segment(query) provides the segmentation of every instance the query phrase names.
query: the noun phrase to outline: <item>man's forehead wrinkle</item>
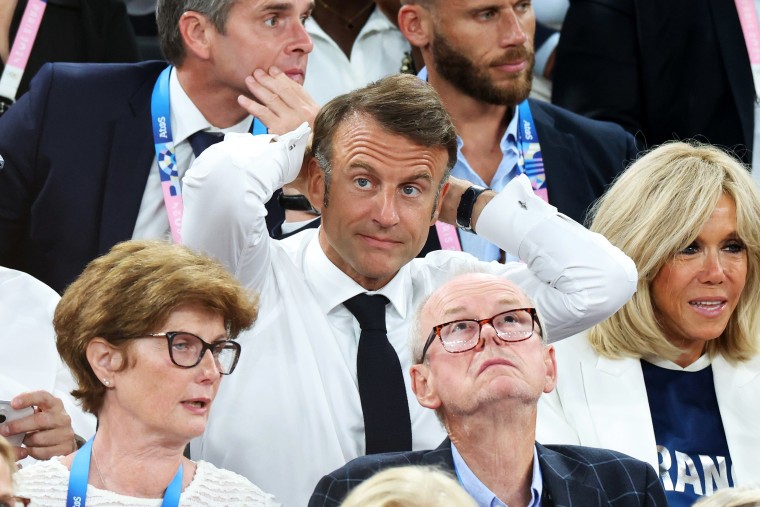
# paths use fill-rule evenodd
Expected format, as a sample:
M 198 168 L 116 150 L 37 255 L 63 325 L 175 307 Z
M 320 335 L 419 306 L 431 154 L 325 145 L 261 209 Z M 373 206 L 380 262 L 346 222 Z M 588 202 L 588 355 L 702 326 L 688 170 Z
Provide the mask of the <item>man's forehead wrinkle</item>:
M 468 310 L 477 309 L 480 305 L 474 303 L 490 292 L 497 293 L 498 303 L 507 306 L 518 306 L 527 305 L 528 301 L 520 288 L 508 280 L 489 275 L 473 274 L 459 277 L 443 285 L 429 300 L 426 309 L 434 316 L 454 315 Z M 467 318 L 476 318 L 474 315 Z

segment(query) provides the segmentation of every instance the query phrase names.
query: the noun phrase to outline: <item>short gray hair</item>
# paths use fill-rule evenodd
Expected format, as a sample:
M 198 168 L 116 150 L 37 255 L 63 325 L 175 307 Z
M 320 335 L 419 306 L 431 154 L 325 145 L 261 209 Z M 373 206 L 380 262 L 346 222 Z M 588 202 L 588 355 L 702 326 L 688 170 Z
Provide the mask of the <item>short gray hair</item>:
M 231 8 L 238 0 L 157 0 L 156 17 L 159 38 L 162 52 L 166 60 L 174 66 L 179 66 L 183 63 L 186 53 L 179 27 L 179 20 L 186 11 L 193 11 L 202 14 L 210 20 L 220 34 L 224 34 L 228 15 Z

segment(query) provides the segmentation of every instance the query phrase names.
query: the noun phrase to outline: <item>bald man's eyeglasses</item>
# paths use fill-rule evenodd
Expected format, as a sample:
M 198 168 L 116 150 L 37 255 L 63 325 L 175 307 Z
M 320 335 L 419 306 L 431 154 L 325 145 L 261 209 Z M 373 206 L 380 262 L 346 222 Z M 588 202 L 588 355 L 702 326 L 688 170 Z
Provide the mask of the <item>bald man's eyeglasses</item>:
M 534 331 L 534 323 L 541 332 L 541 328 L 535 308 L 519 308 L 500 313 L 490 318 L 481 320 L 467 319 L 452 321 L 435 326 L 428 338 L 423 349 L 420 363 L 424 361 L 426 353 L 436 336 L 440 339 L 444 350 L 450 353 L 459 353 L 468 351 L 476 347 L 480 340 L 481 329 L 484 324 L 490 324 L 500 339 L 506 342 L 518 342 L 526 340 L 532 336 Z

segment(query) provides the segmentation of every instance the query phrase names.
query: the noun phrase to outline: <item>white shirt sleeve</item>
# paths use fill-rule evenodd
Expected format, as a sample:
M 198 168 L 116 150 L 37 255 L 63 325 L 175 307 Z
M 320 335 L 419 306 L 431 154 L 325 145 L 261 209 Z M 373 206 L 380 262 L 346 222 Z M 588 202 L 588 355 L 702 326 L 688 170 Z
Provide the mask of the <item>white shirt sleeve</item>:
M 182 232 L 183 243 L 217 258 L 240 280 L 251 288 L 259 288 L 263 283 L 269 267 L 269 237 L 265 221 L 266 212 L 265 205 L 275 190 L 296 178 L 299 174 L 310 130 L 305 122 L 298 129 L 282 136 L 239 134 L 227 134 L 224 141 L 208 148 L 193 164 L 186 174 L 183 183 L 183 196 L 184 206 Z M 239 276 L 242 271 L 246 277 Z
M 637 272 L 633 261 L 599 234 L 591 232 L 564 215 L 535 195 L 526 176 L 522 175 L 513 180 L 484 207 L 476 225 L 477 233 L 507 251 L 518 256 L 528 268 L 525 272 L 510 274 L 535 301 L 548 326 L 548 341 L 555 341 L 580 332 L 605 319 L 619 309 L 636 291 Z

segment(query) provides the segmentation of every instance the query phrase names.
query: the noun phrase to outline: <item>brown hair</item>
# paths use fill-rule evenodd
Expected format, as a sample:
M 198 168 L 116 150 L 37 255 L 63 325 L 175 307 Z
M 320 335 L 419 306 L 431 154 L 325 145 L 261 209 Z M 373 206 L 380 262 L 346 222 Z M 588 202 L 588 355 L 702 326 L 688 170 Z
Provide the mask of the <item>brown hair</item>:
M 102 405 L 105 388 L 93 372 L 86 356 L 87 346 L 92 339 L 98 337 L 123 346 L 126 340 L 153 332 L 180 306 L 190 304 L 198 305 L 221 316 L 231 339 L 253 324 L 257 313 L 257 297 L 247 293 L 220 263 L 183 246 L 157 241 L 126 241 L 116 245 L 107 254 L 90 262 L 82 273 L 66 290 L 56 309 L 53 322 L 57 338 L 57 348 L 62 358 L 71 370 L 78 384 L 72 395 L 81 400 L 84 409 L 96 414 Z M 123 367 L 129 364 L 128 355 Z

